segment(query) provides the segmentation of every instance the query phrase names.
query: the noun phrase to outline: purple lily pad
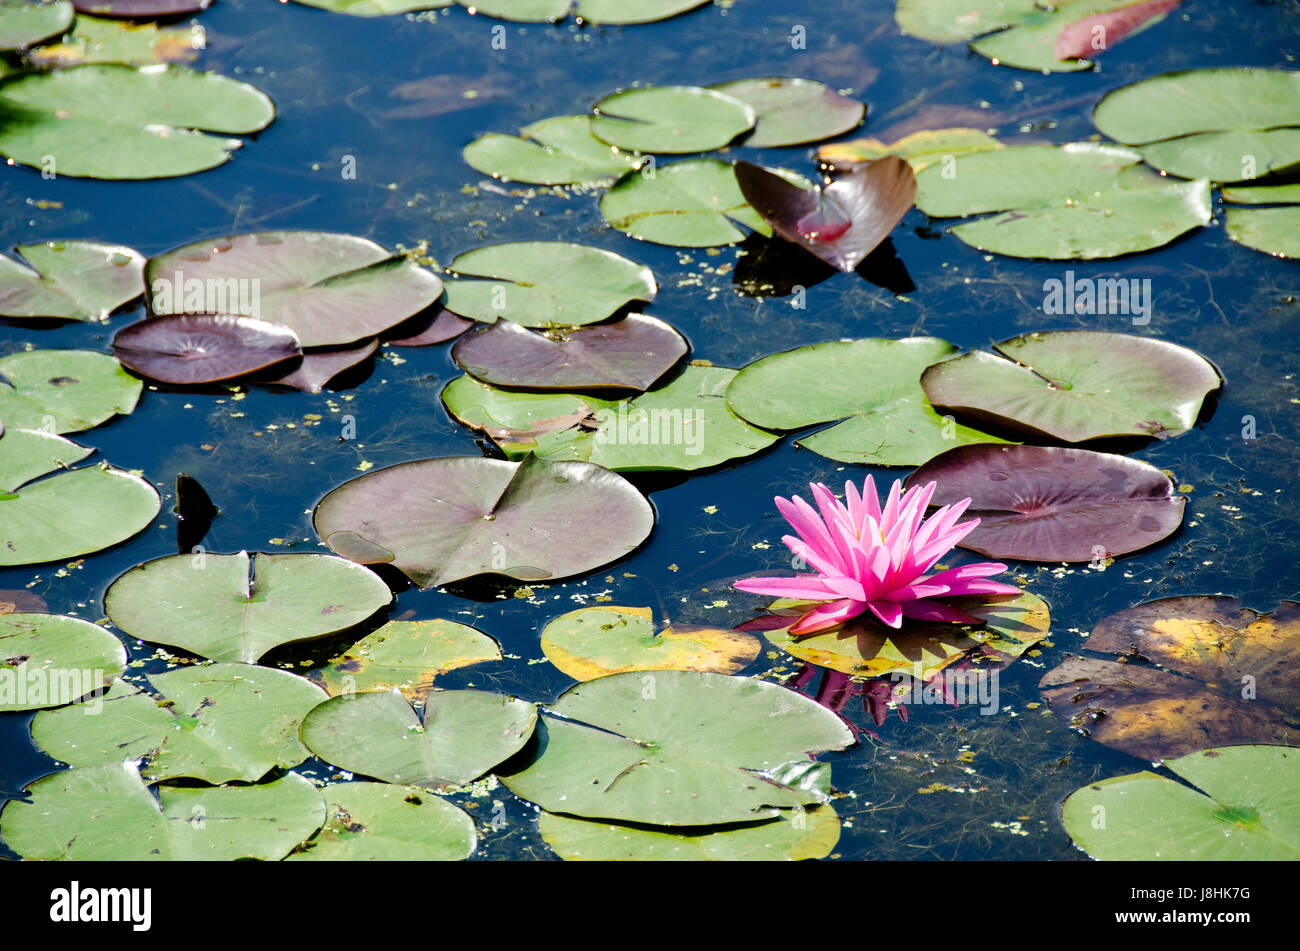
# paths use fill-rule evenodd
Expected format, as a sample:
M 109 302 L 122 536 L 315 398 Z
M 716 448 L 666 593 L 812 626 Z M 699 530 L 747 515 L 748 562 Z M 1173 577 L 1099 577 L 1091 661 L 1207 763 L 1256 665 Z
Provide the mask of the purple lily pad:
M 1186 499 L 1175 492 L 1171 479 L 1149 464 L 1122 456 L 1073 448 L 1018 445 L 981 444 L 952 448 L 919 468 L 905 481 L 908 487 L 935 481 L 938 487 L 930 504 L 937 506 L 972 499 L 965 516 L 980 518 L 980 524 L 959 546 L 993 557 L 1052 562 L 1096 561 L 1145 548 L 1169 536 L 1180 526 Z
M 912 206 L 916 192 L 916 180 L 910 165 L 905 160 L 891 155 L 861 166 L 821 189 L 803 189 L 780 176 L 748 162 L 735 163 L 736 179 L 747 202 L 768 222 L 777 234 L 842 271 L 849 272 L 881 244 Z
M 72 0 L 73 7 L 80 13 L 109 18 L 128 19 L 154 19 L 191 14 L 205 10 L 213 0 Z
M 378 341 L 373 339 L 357 347 L 336 350 L 303 352 L 300 364 L 284 375 L 264 381 L 310 393 L 319 393 L 333 378 L 370 357 L 378 349 Z
M 474 326 L 475 321 L 453 313 L 445 309 L 440 309 L 430 320 L 420 316 L 421 330 L 401 337 L 388 339 L 384 342 L 389 346 L 408 347 L 419 347 L 439 344 L 455 338 Z
M 540 333 L 509 321 L 499 321 L 460 339 L 452 349 L 453 360 L 480 381 L 499 386 L 565 391 L 598 388 L 616 388 L 638 391 L 647 390 L 688 352 L 689 346 L 684 337 L 664 321 L 641 314 L 631 314 L 619 321 Z
M 316 507 L 312 521 L 318 534 L 335 553 L 361 564 L 391 563 L 424 589 L 486 574 L 504 575 L 523 581 L 554 580 L 584 573 L 624 557 L 644 541 L 653 527 L 654 513 L 649 501 L 623 477 L 590 462 L 549 462 L 530 455 L 518 463 L 475 457 L 443 457 L 404 463 L 361 476 L 329 492 Z
M 124 366 L 144 377 L 170 384 L 204 384 L 245 375 L 299 355 L 302 351 L 297 338 L 288 327 L 255 318 L 224 315 L 196 314 L 149 318 L 124 327 L 113 340 L 114 354 Z

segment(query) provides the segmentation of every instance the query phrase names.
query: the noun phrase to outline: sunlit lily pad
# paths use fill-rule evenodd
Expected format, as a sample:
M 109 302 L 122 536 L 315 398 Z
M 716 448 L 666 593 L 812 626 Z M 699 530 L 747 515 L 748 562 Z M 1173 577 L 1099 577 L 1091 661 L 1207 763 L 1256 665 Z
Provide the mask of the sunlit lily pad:
M 823 859 L 832 853 L 840 835 L 840 821 L 831 805 L 821 804 L 762 822 L 741 824 L 726 828 L 709 827 L 694 833 L 576 818 L 544 811 L 539 816 L 539 832 L 548 845 L 566 861 L 762 861 Z
M 46 708 L 71 703 L 107 685 L 126 668 L 127 654 L 120 640 L 102 627 L 75 617 L 35 613 L 0 613 L 0 712 Z
M 157 786 L 158 799 L 144 783 L 132 761 L 69 769 L 40 779 L 26 787 L 30 802 L 11 800 L 0 815 L 0 829 L 8 846 L 28 860 L 130 861 L 280 859 L 319 829 L 326 819 L 325 801 L 310 780 L 293 773 L 261 786 L 189 787 Z
M 457 0 L 461 5 L 474 8 L 477 13 L 520 22 L 554 22 L 570 15 L 592 23 L 614 25 L 643 23 L 665 19 L 702 5 L 708 0 L 485 0 Z
M 420 10 L 435 9 L 454 5 L 455 0 L 294 0 L 300 3 L 334 12 L 363 17 L 370 17 L 394 15 Z
M 419 328 L 405 334 L 405 328 L 396 332 L 400 335 L 385 339 L 386 345 L 401 347 L 420 347 L 434 345 L 446 342 L 459 336 L 474 326 L 476 322 L 462 317 L 436 306 L 432 315 L 421 316 L 412 322 Z
M 609 224 L 635 238 L 662 244 L 691 247 L 701 247 L 730 244 L 742 240 L 746 234 L 737 225 L 742 224 L 768 237 L 772 231 L 758 213 L 746 203 L 730 164 L 714 158 L 699 158 L 673 163 L 626 174 L 613 185 L 600 201 L 600 210 Z
M 328 493 L 317 506 L 313 518 L 316 531 L 332 550 L 362 564 L 391 563 L 424 589 L 483 574 L 499 574 L 528 582 L 578 575 L 623 557 L 644 542 L 653 525 L 653 510 L 643 495 L 619 475 L 586 462 L 552 462 L 530 456 L 520 463 L 473 457 L 446 457 L 415 461 L 368 473 Z
M 172 384 L 205 384 L 238 377 L 302 355 L 296 335 L 285 326 L 254 318 L 204 314 L 174 314 L 146 319 L 122 328 L 113 340 L 114 355 L 129 369 L 146 378 Z
M 590 132 L 600 140 L 624 150 L 666 154 L 681 154 L 707 151 L 725 146 L 739 135 L 754 127 L 758 111 L 741 100 L 714 89 L 691 86 L 652 86 L 625 90 L 606 97 L 596 103 L 594 116 L 590 120 Z
M 165 62 L 180 62 L 196 59 L 199 51 L 206 43 L 205 32 L 198 25 L 174 28 L 160 27 L 153 23 L 135 24 L 80 14 L 61 42 L 49 44 L 29 51 L 28 60 L 39 66 L 69 66 L 87 63 L 120 63 L 137 66 Z
M 937 43 L 948 43 L 961 41 L 1008 27 L 1018 19 L 1038 9 L 1034 0 L 919 0 L 896 0 L 895 19 L 904 32 L 915 37 Z
M 66 176 L 105 179 L 151 179 L 188 174 L 221 165 L 242 145 L 241 140 L 215 136 L 251 134 L 267 126 L 276 115 L 272 102 L 254 87 L 214 73 L 204 73 L 177 66 L 135 68 L 117 64 L 91 64 L 44 72 L 15 74 L 0 84 L 0 109 L 11 118 L 0 127 L 0 153 L 17 162 Z
M 1145 548 L 1168 537 L 1181 525 L 1186 498 L 1176 492 L 1170 478 L 1149 464 L 1123 456 L 1062 447 L 981 445 L 957 447 L 931 460 L 906 479 L 907 486 L 938 482 L 931 504 L 937 506 L 972 499 L 966 517 L 979 517 L 980 523 L 959 545 L 992 557 L 1055 562 L 1097 561 Z
M 550 621 L 541 632 L 541 649 L 552 664 L 576 680 L 585 681 L 610 674 L 638 670 L 688 670 L 727 674 L 735 673 L 747 667 L 757 657 L 761 644 L 757 638 L 741 632 L 695 626 L 668 626 L 656 632 L 651 608 L 605 606 L 601 605 L 569 612 Z
M 447 282 L 446 308 L 458 315 L 489 323 L 502 317 L 525 326 L 541 327 L 581 325 L 604 319 L 632 301 L 652 301 L 658 289 L 650 269 L 610 251 L 575 243 L 531 241 L 490 245 L 456 256 L 449 267 L 459 278 Z
M 0 50 L 15 50 L 24 48 L 64 32 L 72 22 L 74 15 L 73 5 L 63 0 L 37 3 L 26 0 L 0 0 Z
M 471 142 L 463 151 L 465 162 L 478 171 L 503 180 L 546 185 L 608 183 L 629 170 L 640 166 L 641 160 L 595 138 L 591 133 L 589 116 L 579 115 L 545 119 L 521 128 L 519 136 L 489 133 Z
M 168 556 L 136 566 L 118 578 L 104 594 L 104 610 L 114 624 L 133 637 L 180 648 L 213 660 L 252 663 L 276 646 L 337 633 L 363 621 L 391 602 L 392 592 L 378 576 L 364 567 L 328 555 L 303 553 L 277 554 L 239 552 L 229 555 L 204 553 Z
M 1003 144 L 983 130 L 964 128 L 950 128 L 918 131 L 889 144 L 874 138 L 860 139 L 820 146 L 817 152 L 818 161 L 833 170 L 845 171 L 888 155 L 895 155 L 908 161 L 917 174 L 927 166 L 970 153 L 1004 148 Z
M 430 271 L 362 236 L 310 231 L 268 231 L 203 240 L 151 259 L 145 269 L 153 314 L 214 313 L 258 318 L 287 326 L 305 347 L 339 346 L 369 338 L 423 311 L 439 299 L 444 288 L 440 279 Z
M 1248 247 L 1279 257 L 1300 258 L 1300 183 L 1286 185 L 1226 188 L 1222 190 L 1223 201 L 1238 205 L 1274 204 L 1278 207 L 1260 208 L 1229 207 L 1225 211 L 1225 226 L 1230 238 Z
M 454 621 L 438 619 L 421 621 L 390 621 L 357 643 L 328 666 L 308 673 L 309 679 L 323 687 L 331 696 L 366 691 L 399 689 L 409 700 L 425 695 L 433 688 L 437 676 L 452 670 L 478 663 L 501 659 L 501 650 L 493 639 L 471 627 Z
M 1205 397 L 1222 385 L 1217 369 L 1195 351 L 1153 337 L 1088 331 L 1056 331 L 1021 335 L 994 346 L 1006 359 L 981 351 L 936 364 L 925 371 L 920 382 L 932 404 L 984 421 L 1070 442 L 1125 435 L 1166 437 L 1188 430 L 1195 424 Z
M 306 717 L 301 730 L 302 740 L 316 756 L 340 768 L 389 782 L 433 788 L 468 784 L 521 749 L 533 732 L 538 712 L 532 703 L 498 694 L 474 690 L 432 691 L 425 697 L 423 715 L 418 714 L 397 690 L 335 697 L 321 704 Z
M 213 0 L 71 0 L 79 12 L 108 17 L 155 19 L 200 12 L 208 7 Z
M 1206 178 L 1222 182 L 1249 180 L 1300 164 L 1300 71 L 1253 68 L 1214 68 L 1167 73 L 1116 89 L 1104 96 L 1094 109 L 1093 120 L 1099 130 L 1118 141 L 1139 147 L 1146 162 L 1162 170 L 1186 178 Z
M 1094 859 L 1117 861 L 1185 861 L 1300 860 L 1300 748 L 1288 746 L 1250 745 L 1206 749 L 1167 761 L 1163 765 L 1186 783 L 1147 771 L 1103 780 L 1075 790 L 1063 804 L 1063 821 L 1074 842 Z
M 813 142 L 843 134 L 857 127 L 865 116 L 866 108 L 863 103 L 843 95 L 825 84 L 812 80 L 795 78 L 769 77 L 737 80 L 716 84 L 710 87 L 744 102 L 754 110 L 756 119 L 753 132 L 744 139 L 742 144 L 751 147 L 781 147 Z
M 0 357 L 0 417 L 8 428 L 40 429 L 53 433 L 72 433 L 92 428 L 118 415 L 133 412 L 142 389 L 141 382 L 126 372 L 117 360 L 105 354 L 79 350 L 31 350 Z
M 297 737 L 302 718 L 326 697 L 321 688 L 287 671 L 242 664 L 219 664 L 188 667 L 148 676 L 157 697 L 119 680 L 103 698 L 39 714 L 31 725 L 33 739 L 48 755 L 78 768 L 128 759 L 143 760 L 142 771 L 152 781 L 176 778 L 197 778 L 214 784 L 232 781 L 255 782 L 277 767 L 293 767 L 310 755 Z
M 576 393 L 536 393 L 490 387 L 467 376 L 454 379 L 443 391 L 443 403 L 456 419 L 490 436 L 507 455 L 517 457 L 532 452 L 545 459 L 573 459 L 591 462 L 616 471 L 669 469 L 696 470 L 752 454 L 772 444 L 779 437 L 747 423 L 727 407 L 725 396 L 736 371 L 725 368 L 688 366 L 667 382 L 625 400 L 604 399 Z
M 529 330 L 511 321 L 499 321 L 479 331 L 462 337 L 452 349 L 452 358 L 470 375 L 484 383 L 500 386 L 552 390 L 627 389 L 640 392 L 649 388 L 685 355 L 690 347 L 684 337 L 667 323 L 646 315 L 632 314 L 617 321 L 564 330 L 544 332 Z
M 768 818 L 819 801 L 821 791 L 784 786 L 759 773 L 825 750 L 843 749 L 854 742 L 848 727 L 834 714 L 810 700 L 771 682 L 699 672 L 660 671 L 616 674 L 577 685 L 560 697 L 537 728 L 541 739 L 531 762 L 499 777 L 517 795 L 549 811 L 587 817 L 676 826 L 694 826 Z
M 469 857 L 477 847 L 477 838 L 473 821 L 466 812 L 447 801 L 416 787 L 364 782 L 346 782 L 329 784 L 320 790 L 330 810 L 324 827 L 298 851 L 287 857 L 291 861 L 459 861 Z
M 144 256 L 129 248 L 88 241 L 53 241 L 18 246 L 17 252 L 25 263 L 0 255 L 0 316 L 23 318 L 56 318 L 85 321 L 106 319 L 116 308 L 140 296 L 144 289 L 143 278 Z
M 0 475 L 5 481 L 0 487 L 0 566 L 28 565 L 66 559 L 99 551 L 128 539 L 147 527 L 162 507 L 157 491 L 141 477 L 103 465 L 68 470 L 63 467 L 84 458 L 92 451 L 50 433 L 8 428 L 0 441 Z
M 1055 710 L 1097 741 L 1151 761 L 1188 753 L 1205 745 L 1290 742 L 1300 723 L 1300 603 L 1286 600 L 1267 615 L 1247 608 L 1238 599 L 1221 596 L 1194 596 L 1160 599 L 1119 612 L 1100 621 L 1084 645 L 1091 651 L 1111 654 L 1111 658 L 1070 657 L 1043 677 L 1039 685 Z
M 884 465 L 917 465 L 956 445 L 1004 441 L 940 416 L 930 405 L 919 382 L 922 370 L 959 352 L 952 344 L 936 338 L 868 339 L 811 345 L 765 357 L 740 370 L 727 391 L 727 402 L 733 411 L 753 424 L 774 430 L 792 430 L 836 420 L 844 421 L 799 440 L 798 445 L 838 461 Z

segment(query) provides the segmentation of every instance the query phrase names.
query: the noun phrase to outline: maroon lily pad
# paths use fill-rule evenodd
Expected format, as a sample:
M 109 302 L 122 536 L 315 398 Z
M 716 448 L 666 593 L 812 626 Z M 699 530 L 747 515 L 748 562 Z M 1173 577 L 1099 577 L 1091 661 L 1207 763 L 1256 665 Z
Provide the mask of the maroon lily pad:
M 145 319 L 123 328 L 113 340 L 114 354 L 122 364 L 143 377 L 171 384 L 205 384 L 244 375 L 300 355 L 301 349 L 297 337 L 286 327 L 256 318 L 204 314 L 200 315 L 175 315 Z
M 419 317 L 421 327 L 418 331 L 394 338 L 388 339 L 384 342 L 389 346 L 408 347 L 418 347 L 439 344 L 455 338 L 474 326 L 475 321 L 453 313 L 444 308 L 438 310 L 435 316 L 429 318 Z
M 891 155 L 860 166 L 822 189 L 803 189 L 777 174 L 743 161 L 735 164 L 736 179 L 747 202 L 770 224 L 777 234 L 842 271 L 849 272 L 881 244 L 912 206 L 916 192 L 915 175 L 907 161 Z
M 1058 60 L 1075 59 L 1090 59 L 1111 48 L 1125 36 L 1139 29 L 1155 18 L 1162 16 L 1179 4 L 1182 0 L 1145 0 L 1122 8 L 1095 14 L 1069 24 L 1062 29 L 1055 42 L 1054 55 Z
M 125 19 L 153 19 L 184 15 L 205 10 L 213 0 L 72 0 L 73 5 L 78 12 L 101 17 Z
M 334 378 L 346 370 L 359 364 L 372 355 L 378 349 L 378 341 L 373 339 L 357 347 L 336 350 L 304 352 L 300 363 L 286 374 L 264 381 L 310 393 L 318 393 Z
M 544 332 L 532 330 L 510 321 L 499 321 L 460 339 L 452 349 L 452 358 L 468 373 L 483 382 L 499 386 L 566 391 L 599 388 L 619 388 L 640 392 L 649 388 L 687 353 L 689 346 L 684 337 L 664 321 L 641 314 L 631 314 L 619 321 Z
M 642 543 L 653 528 L 654 514 L 649 501 L 623 477 L 586 461 L 549 462 L 530 455 L 518 463 L 475 457 L 443 457 L 404 463 L 361 476 L 329 492 L 316 507 L 312 521 L 318 534 L 335 553 L 361 564 L 391 563 L 424 589 L 480 575 L 503 575 L 523 581 L 552 580 L 581 574 L 624 557 Z
M 1175 492 L 1171 479 L 1149 464 L 1122 456 L 1074 448 L 1019 445 L 979 444 L 949 449 L 915 471 L 906 481 L 907 486 L 938 483 L 931 505 L 940 506 L 971 498 L 966 517 L 978 517 L 981 523 L 959 546 L 993 557 L 1052 562 L 1092 561 L 1145 548 L 1171 535 L 1181 524 L 1186 499 Z

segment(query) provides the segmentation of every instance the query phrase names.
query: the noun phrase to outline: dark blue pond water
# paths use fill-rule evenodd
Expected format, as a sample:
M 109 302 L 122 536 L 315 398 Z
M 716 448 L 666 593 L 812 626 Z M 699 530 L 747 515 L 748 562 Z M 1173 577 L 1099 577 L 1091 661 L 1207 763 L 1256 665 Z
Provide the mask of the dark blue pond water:
M 280 118 L 224 166 L 205 174 L 157 182 L 45 181 L 31 168 L 0 168 L 4 246 L 59 237 L 113 240 L 152 255 L 203 237 L 276 227 L 361 233 L 387 246 L 426 244 L 440 262 L 481 244 L 520 239 L 564 239 L 606 247 L 652 267 L 662 288 L 650 311 L 687 334 L 695 357 L 736 368 L 775 350 L 845 337 L 930 334 L 973 349 L 1027 330 L 1079 328 L 1143 333 L 1195 348 L 1218 364 L 1228 383 L 1210 419 L 1191 433 L 1134 452 L 1192 487 L 1185 527 L 1166 542 L 1100 570 L 1024 566 L 1018 570 L 1053 607 L 1051 645 L 1003 672 L 999 714 L 982 717 L 976 707 L 913 707 L 907 724 L 893 716 L 880 728 L 853 702 L 844 715 L 875 734 L 831 760 L 845 827 L 837 855 L 847 858 L 1078 858 L 1058 820 L 1059 801 L 1082 783 L 1143 766 L 1075 734 L 1040 707 L 1036 683 L 1102 616 L 1144 600 L 1176 594 L 1228 593 L 1263 611 L 1297 591 L 1297 391 L 1294 333 L 1300 317 L 1300 269 L 1234 244 L 1216 223 L 1154 253 L 1070 266 L 1078 276 L 1150 279 L 1154 297 L 1151 323 L 1135 328 L 1126 317 L 1047 317 L 1041 312 L 1044 280 L 1064 277 L 1064 265 L 985 256 L 910 213 L 869 271 L 879 282 L 839 274 L 808 288 L 805 310 L 740 292 L 735 275 L 748 266 L 736 248 L 686 251 L 637 242 L 603 225 L 594 195 L 490 191 L 459 158 L 462 146 L 484 131 L 509 132 L 539 118 L 586 111 L 598 97 L 626 84 L 709 83 L 748 76 L 793 75 L 821 80 L 870 101 L 868 133 L 890 140 L 915 129 L 962 125 L 995 130 L 1005 141 L 1062 143 L 1091 136 L 1090 105 L 1109 88 L 1172 69 L 1221 65 L 1294 66 L 1300 51 L 1300 4 L 1197 1 L 1106 55 L 1096 72 L 1048 76 L 996 67 L 958 46 L 940 48 L 900 36 L 886 2 L 741 0 L 658 24 L 616 29 L 507 25 L 505 50 L 492 48 L 492 21 L 457 8 L 416 17 L 361 19 L 260 0 L 219 0 L 202 18 L 210 40 L 197 65 L 251 81 L 275 99 Z M 178 470 L 197 476 L 223 511 L 205 542 L 208 550 L 319 550 L 308 513 L 323 493 L 372 466 L 480 451 L 473 437 L 443 412 L 437 393 L 458 372 L 443 346 L 390 352 L 355 387 L 314 396 L 261 390 L 209 393 L 146 392 L 136 413 L 75 437 L 121 468 L 139 469 L 168 495 L 157 526 L 77 565 L 0 570 L 0 589 L 31 589 L 53 610 L 99 620 L 104 588 L 127 567 L 177 551 L 170 488 Z M 607 595 L 615 604 L 650 605 L 662 619 L 730 627 L 752 615 L 761 599 L 728 590 L 729 579 L 785 566 L 772 497 L 867 474 L 796 449 L 788 438 L 759 457 L 691 478 L 641 478 L 659 513 L 654 535 L 631 559 L 586 578 L 476 600 L 436 591 L 400 590 L 390 617 L 446 617 L 474 625 L 498 639 L 509 659 L 445 678 L 547 702 L 572 682 L 539 659 L 538 630 L 550 618 Z M 27 736 L 30 715 L 0 714 L 0 802 L 54 766 Z M 0 327 L 0 353 L 32 346 L 107 350 L 113 332 L 140 314 L 117 314 L 109 326 Z M 547 856 L 527 807 L 498 790 L 513 821 L 501 831 L 484 830 L 483 857 Z M 809 148 L 735 152 L 811 172 Z M 131 645 L 146 670 L 163 667 L 147 645 Z M 355 417 L 358 438 L 340 442 L 343 415 Z M 1245 416 L 1254 417 L 1258 439 L 1241 438 Z M 356 179 L 341 176 L 344 156 L 355 157 Z M 788 664 L 773 653 L 749 671 Z M 806 49 L 793 49 L 789 37 L 804 26 Z

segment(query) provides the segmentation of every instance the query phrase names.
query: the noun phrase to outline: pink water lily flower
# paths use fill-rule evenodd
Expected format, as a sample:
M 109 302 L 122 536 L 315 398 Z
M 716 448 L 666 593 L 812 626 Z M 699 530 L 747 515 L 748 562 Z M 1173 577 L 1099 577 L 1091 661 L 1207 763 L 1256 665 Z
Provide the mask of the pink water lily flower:
M 971 499 L 940 507 L 928 520 L 923 517 L 937 485 L 933 482 L 903 492 L 901 482 L 896 480 L 882 509 L 872 478 L 866 478 L 861 495 L 852 483 L 845 484 L 846 504 L 840 503 L 823 483 L 810 485 L 820 513 L 800 497 L 774 499 L 778 509 L 798 534 L 783 536 L 784 543 L 818 573 L 792 577 L 758 577 L 736 581 L 733 587 L 742 591 L 798 600 L 830 602 L 810 610 L 789 630 L 796 635 L 831 628 L 868 610 L 892 629 L 901 627 L 903 617 L 960 623 L 980 623 L 962 611 L 933 599 L 948 596 L 1022 594 L 1020 588 L 986 579 L 1007 569 L 1004 564 L 987 562 L 963 565 L 926 576 L 931 567 L 980 523 L 977 519 L 957 524 Z

